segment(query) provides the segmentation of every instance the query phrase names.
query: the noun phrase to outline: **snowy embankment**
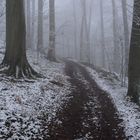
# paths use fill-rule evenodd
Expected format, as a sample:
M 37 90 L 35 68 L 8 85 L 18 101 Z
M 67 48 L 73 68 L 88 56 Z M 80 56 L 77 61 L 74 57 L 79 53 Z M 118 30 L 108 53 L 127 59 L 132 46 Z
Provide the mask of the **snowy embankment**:
M 64 63 L 54 63 L 47 60 L 42 56 L 39 61 L 39 64 L 35 58 L 36 54 L 32 52 L 28 54 L 29 58 L 28 58 L 30 63 L 35 70 L 45 76 L 45 78 L 41 78 L 30 82 L 26 82 L 22 80 L 18 80 L 8 77 L 0 75 L 0 140 L 5 140 L 5 139 L 9 140 L 18 139 L 28 140 L 33 139 L 44 139 L 40 137 L 42 132 L 45 128 L 45 132 L 47 135 L 47 128 L 50 122 L 55 116 L 57 111 L 61 108 L 62 104 L 68 100 L 68 95 L 70 91 L 70 85 L 67 81 L 67 78 L 64 73 Z M 1 62 L 3 56 L 1 53 L 0 58 Z M 46 125 L 44 126 L 43 120 Z
M 88 67 L 87 68 L 88 72 L 90 72 L 90 73 L 93 78 L 97 83 L 100 87 L 108 93 L 109 93 L 113 100 L 113 101 L 117 108 L 119 112 L 119 116 L 123 119 L 123 124 L 121 125 L 124 125 L 125 129 L 126 136 L 130 139 L 128 140 L 140 140 L 140 108 L 135 104 L 131 102 L 130 101 L 126 96 L 127 92 L 127 88 L 123 87 L 121 87 L 120 81 L 113 76 L 115 75 L 107 73 L 105 75 L 103 72 L 99 71 L 99 72 L 92 69 Z

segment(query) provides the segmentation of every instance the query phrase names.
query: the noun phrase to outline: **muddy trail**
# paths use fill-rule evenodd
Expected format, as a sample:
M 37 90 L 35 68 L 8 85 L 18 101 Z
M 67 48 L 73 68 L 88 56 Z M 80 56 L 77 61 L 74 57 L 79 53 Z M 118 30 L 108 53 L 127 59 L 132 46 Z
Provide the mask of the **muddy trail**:
M 71 82 L 72 86 L 72 91 L 70 95 L 70 99 L 68 103 L 64 105 L 62 109 L 57 113 L 57 118 L 54 119 L 58 121 L 53 121 L 51 124 L 48 136 L 50 136 L 46 139 L 53 140 L 124 140 L 128 139 L 125 136 L 124 132 L 124 128 L 121 126 L 122 120 L 118 118 L 118 113 L 110 97 L 109 97 L 107 93 L 100 89 L 96 83 L 91 77 L 84 67 L 79 64 L 76 63 L 71 61 L 67 61 L 65 70 L 67 75 L 70 77 L 69 81 Z

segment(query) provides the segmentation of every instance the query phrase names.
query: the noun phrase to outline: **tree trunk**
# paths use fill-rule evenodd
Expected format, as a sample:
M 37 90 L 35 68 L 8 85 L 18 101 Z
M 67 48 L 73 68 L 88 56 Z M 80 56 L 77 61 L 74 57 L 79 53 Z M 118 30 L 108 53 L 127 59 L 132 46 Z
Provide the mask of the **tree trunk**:
M 89 22 L 88 24 L 87 19 L 87 2 L 84 0 L 81 1 L 82 14 L 81 29 L 80 42 L 81 40 L 80 44 L 81 42 L 80 47 L 81 47 L 80 52 L 81 50 L 80 57 L 81 61 L 85 63 L 90 63 L 90 31 L 91 21 L 91 17 L 90 15 Z
M 26 53 L 26 33 L 25 20 L 24 5 L 23 0 L 6 0 L 6 49 L 5 56 L 2 63 L 3 69 L 6 65 L 6 69 L 2 72 L 6 72 L 7 75 L 14 76 L 17 78 L 23 77 L 25 76 L 29 78 L 34 76 L 32 75 L 38 75 L 31 67 L 28 62 L 27 60 Z
M 129 55 L 129 31 L 127 13 L 127 4 L 126 0 L 122 0 L 122 7 L 123 19 L 124 31 L 125 45 L 125 76 L 129 75 L 128 74 L 128 63 L 129 57 L 128 59 Z
M 80 61 L 84 62 L 84 52 L 85 54 L 84 49 L 84 15 L 82 14 L 81 25 L 80 29 L 81 27 L 80 32 Z
M 36 5 L 35 7 L 36 3 L 36 0 L 32 0 L 32 44 L 31 44 L 33 49 L 35 49 L 35 11 Z
M 38 0 L 38 40 L 37 47 L 37 51 L 38 55 L 37 53 L 38 57 L 39 57 L 39 52 L 43 51 L 43 0 Z
M 32 48 L 31 43 L 31 9 L 30 11 L 31 7 L 31 2 L 32 1 L 28 0 L 26 2 L 27 10 L 27 14 L 26 12 L 27 16 L 27 20 L 26 24 L 27 28 L 27 42 L 26 40 L 27 44 L 27 49 Z
M 128 76 L 129 81 L 128 90 L 128 96 L 130 96 L 132 100 L 136 103 L 140 105 L 140 20 L 139 22 L 140 16 L 140 1 L 138 0 L 134 0 L 134 5 L 133 18 L 132 31 L 131 35 L 130 50 L 129 59 Z
M 119 72 L 119 60 L 118 53 L 119 55 L 118 49 L 119 51 L 119 47 L 118 43 L 119 45 L 118 41 L 117 30 L 117 23 L 116 18 L 117 20 L 116 15 L 116 7 L 115 0 L 112 0 L 112 5 L 113 19 L 113 40 L 114 46 L 114 50 L 113 54 L 114 52 L 113 57 L 114 57 L 113 60 L 113 68 L 114 72 L 120 73 Z
M 104 23 L 103 10 L 103 0 L 100 0 L 100 7 L 101 21 L 101 43 L 102 47 L 101 45 L 102 49 L 102 67 L 105 68 L 105 43 L 104 30 Z
M 55 0 L 49 0 L 49 42 L 48 55 L 47 56 L 50 61 L 56 61 L 55 54 Z
M 73 0 L 73 11 L 74 25 L 74 40 L 75 54 L 75 59 L 78 59 L 78 57 L 77 54 L 78 56 L 77 49 L 78 51 L 77 44 L 77 22 L 76 9 L 76 5 L 75 0 Z

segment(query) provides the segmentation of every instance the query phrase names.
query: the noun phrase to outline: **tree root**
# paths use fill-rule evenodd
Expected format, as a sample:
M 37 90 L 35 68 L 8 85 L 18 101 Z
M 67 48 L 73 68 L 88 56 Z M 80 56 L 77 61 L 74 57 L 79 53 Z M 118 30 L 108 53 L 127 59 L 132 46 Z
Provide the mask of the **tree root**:
M 28 63 L 27 64 L 20 66 L 19 65 L 13 66 L 5 64 L 1 64 L 0 67 L 0 71 L 1 75 L 2 73 L 8 76 L 11 76 L 17 78 L 15 79 L 20 79 L 20 78 L 24 79 L 28 78 L 26 79 L 30 79 L 43 78 L 43 76 L 35 71 Z

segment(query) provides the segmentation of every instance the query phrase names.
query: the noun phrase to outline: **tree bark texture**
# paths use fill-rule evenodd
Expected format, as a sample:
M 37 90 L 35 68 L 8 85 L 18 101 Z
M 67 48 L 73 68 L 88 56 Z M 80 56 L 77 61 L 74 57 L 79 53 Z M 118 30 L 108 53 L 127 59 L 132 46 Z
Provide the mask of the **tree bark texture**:
M 133 19 L 132 29 L 131 38 L 130 46 L 129 63 L 129 68 L 128 77 L 129 81 L 128 90 L 128 96 L 130 96 L 133 101 L 140 105 L 140 19 L 139 21 L 140 17 L 140 1 L 138 0 L 134 0 L 134 4 Z
M 33 75 L 37 75 L 37 74 L 32 68 L 29 64 L 27 60 L 26 53 L 26 31 L 25 20 L 24 5 L 24 1 L 22 0 L 6 0 L 6 49 L 5 56 L 4 58 L 1 66 L 4 67 L 5 67 L 6 65 L 7 69 L 3 71 L 10 76 L 14 76 L 17 78 L 26 76 L 27 77 L 33 77 Z

